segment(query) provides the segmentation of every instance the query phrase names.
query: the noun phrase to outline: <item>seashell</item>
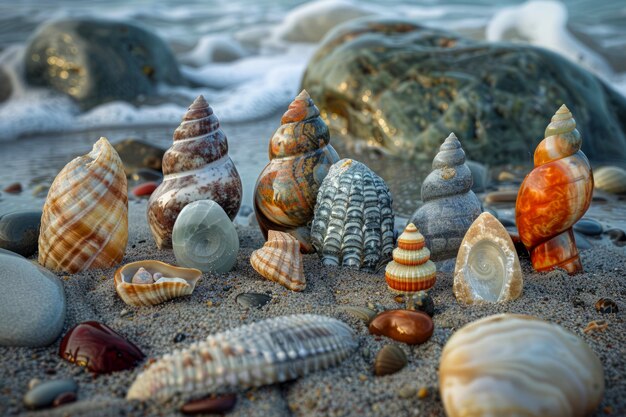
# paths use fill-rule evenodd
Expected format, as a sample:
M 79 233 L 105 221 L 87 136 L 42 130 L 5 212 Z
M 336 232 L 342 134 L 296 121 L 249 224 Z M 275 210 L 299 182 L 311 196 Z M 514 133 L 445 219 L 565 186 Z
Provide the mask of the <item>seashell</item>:
M 480 319 L 465 326 L 451 336 L 442 351 L 439 369 L 439 382 L 442 399 L 447 417 L 474 416 L 581 417 L 591 414 L 601 401 L 604 388 L 604 377 L 602 364 L 594 352 L 582 339 L 559 326 L 530 316 L 510 314 L 499 314 Z
M 300 252 L 300 242 L 290 234 L 278 231 L 270 230 L 268 234 L 268 239 L 263 247 L 253 252 L 250 259 L 251 264 L 258 273 L 269 280 L 276 282 L 293 291 L 304 291 L 306 284 L 304 273 L 302 255 Z
M 617 304 L 612 299 L 606 298 L 600 298 L 595 304 L 595 310 L 603 314 L 613 313 L 617 313 L 619 311 L 618 308 Z
M 369 324 L 373 318 L 377 315 L 377 312 L 371 309 L 366 307 L 352 306 L 341 306 L 337 308 L 363 321 L 367 324 Z
M 520 296 L 523 286 L 523 281 L 521 269 L 517 253 L 508 232 L 494 216 L 489 213 L 485 212 L 476 219 L 467 232 L 460 247 L 456 260 L 453 290 L 458 301 L 465 304 L 472 304 L 476 302 L 502 302 L 516 299 Z
M 413 214 L 411 221 L 421 232 L 425 237 L 433 261 L 439 261 L 455 257 L 457 253 L 464 235 L 472 223 L 481 214 L 481 203 L 471 189 L 473 181 L 471 172 L 465 161 L 465 153 L 454 133 L 451 133 L 441 146 L 439 152 L 435 157 L 432 164 L 433 171 L 427 176 L 422 185 L 421 192 L 421 197 L 424 204 Z
M 191 104 L 179 127 L 175 130 L 172 147 L 164 153 L 162 167 L 164 175 L 163 181 L 152 194 L 149 200 L 147 213 L 149 225 L 158 248 L 168 248 L 172 246 L 172 230 L 179 214 L 186 205 L 194 201 L 210 199 L 219 204 L 231 220 L 235 218 L 241 204 L 242 186 L 240 177 L 234 164 L 228 154 L 228 145 L 226 136 L 219 126 L 219 121 L 202 95 Z
M 144 268 L 140 267 L 137 271 L 132 277 L 131 282 L 133 284 L 151 284 L 155 282 L 153 275 Z
M 118 294 L 126 304 L 134 306 L 145 306 L 156 305 L 171 299 L 191 294 L 202 275 L 201 271 L 196 269 L 176 267 L 159 261 L 151 260 L 145 260 L 127 264 L 121 267 L 115 272 L 114 279 L 115 288 Z M 163 274 L 163 278 L 160 278 L 151 284 L 140 284 L 132 283 L 132 279 L 141 267 L 154 276 L 158 273 Z
M 385 336 L 397 341 L 413 345 L 424 343 L 429 340 L 433 333 L 434 329 L 434 325 L 432 319 L 426 314 L 421 312 L 408 310 L 389 310 L 383 312 L 374 318 L 369 325 L 369 330 L 371 334 Z
M 588 323 L 588 324 L 583 331 L 586 334 L 599 331 L 599 332 L 603 332 L 608 328 L 608 324 L 609 323 L 604 320 L 595 320 Z
M 522 242 L 528 248 L 534 269 L 541 272 L 559 267 L 565 269 L 570 275 L 583 270 L 573 234 L 572 227 L 586 212 L 591 202 L 594 182 L 589 161 L 580 149 L 582 142 L 575 120 L 567 107 L 563 104 L 553 117 L 545 132 L 545 139 L 537 146 L 534 156 L 534 168 L 525 178 L 520 188 L 516 204 L 516 222 Z
M 243 307 L 248 308 L 260 308 L 267 304 L 272 298 L 267 294 L 261 293 L 241 293 L 236 296 L 235 301 Z
M 351 354 L 358 344 L 352 329 L 341 321 L 325 316 L 302 314 L 276 317 L 210 336 L 203 342 L 193 344 L 185 350 L 177 350 L 158 360 L 138 376 L 127 393 L 127 399 L 154 399 L 165 400 L 180 391 L 210 393 L 225 387 L 239 388 L 254 387 L 290 380 L 311 372 L 334 366 Z
M 235 407 L 237 400 L 237 395 L 232 393 L 219 396 L 215 396 L 213 395 L 209 397 L 191 401 L 183 405 L 180 410 L 184 414 L 190 415 L 201 414 L 218 414 L 222 415 L 229 412 Z
M 406 355 L 402 349 L 395 345 L 385 345 L 378 353 L 375 358 L 374 371 L 375 375 L 380 376 L 392 374 L 398 372 L 406 366 L 408 362 Z
M 352 159 L 343 159 L 331 167 L 319 190 L 311 232 L 312 243 L 325 265 L 337 265 L 374 271 L 380 263 L 386 262 L 391 258 L 394 242 L 394 214 L 392 208 L 392 196 L 385 182 L 365 165 Z
M 607 166 L 600 168 L 593 173 L 593 179 L 595 183 L 595 188 L 611 193 L 618 194 L 626 194 L 626 170 L 613 166 Z
M 402 234 L 398 237 L 398 247 L 393 250 L 393 260 L 386 266 L 385 277 L 389 289 L 395 292 L 402 293 L 411 293 L 427 290 L 434 286 L 436 279 L 436 267 L 434 262 L 430 261 L 430 251 L 425 246 L 424 236 L 420 233 L 413 223 L 409 223 Z
M 173 249 L 177 262 L 182 266 L 200 269 L 205 272 L 211 272 L 224 273 L 229 271 L 236 265 L 239 248 L 239 238 L 235 227 L 221 206 L 213 200 L 199 200 L 189 204 L 182 209 L 173 227 L 172 238 Z
M 302 251 L 306 253 L 314 252 L 310 240 L 310 223 L 312 219 L 318 190 L 331 165 L 339 160 L 339 156 L 331 145 L 328 128 L 307 92 L 303 90 L 290 105 L 286 113 L 282 116 L 281 125 L 270 140 L 269 149 L 269 163 L 262 171 L 255 185 L 254 200 L 254 209 L 258 223 L 267 240 L 269 229 L 290 233 L 300 241 Z
M 78 157 L 67 164 L 56 177 L 49 191 L 43 208 L 38 245 L 39 249 L 38 259 L 40 264 L 49 269 L 71 273 L 75 273 L 89 269 L 107 268 L 118 264 L 123 258 L 128 238 L 128 220 L 127 181 L 121 160 L 106 138 L 100 138 L 88 154 Z

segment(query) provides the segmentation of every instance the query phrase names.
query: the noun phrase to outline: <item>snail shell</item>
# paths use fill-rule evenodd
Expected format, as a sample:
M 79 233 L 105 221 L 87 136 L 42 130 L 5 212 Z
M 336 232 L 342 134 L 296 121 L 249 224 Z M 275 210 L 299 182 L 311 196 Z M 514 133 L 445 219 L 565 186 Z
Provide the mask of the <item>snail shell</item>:
M 597 189 L 616 194 L 626 194 L 626 170 L 613 166 L 601 167 L 593 173 L 594 184 Z
M 394 243 L 394 214 L 392 208 L 392 196 L 385 182 L 364 164 L 350 159 L 343 159 L 332 166 L 319 191 L 311 232 L 312 243 L 325 265 L 338 265 L 374 271 L 380 263 L 390 259 Z
M 149 200 L 147 213 L 149 225 L 158 248 L 172 248 L 171 236 L 176 219 L 183 208 L 188 204 L 194 201 L 209 199 L 214 201 L 222 207 L 231 220 L 236 216 L 241 204 L 242 187 L 241 180 L 234 164 L 228 154 L 228 145 L 226 136 L 220 128 L 219 121 L 202 95 L 191 104 L 179 127 L 175 130 L 172 147 L 164 154 L 162 167 L 164 176 L 163 181 L 152 194 Z
M 300 252 L 300 243 L 296 238 L 287 233 L 270 230 L 268 234 L 268 239 L 265 246 L 253 252 L 250 259 L 251 264 L 256 271 L 264 277 L 272 281 L 276 282 L 293 291 L 304 291 L 306 284 L 304 273 L 302 255 Z
M 303 314 L 277 317 L 209 336 L 206 341 L 195 343 L 183 350 L 177 350 L 158 360 L 138 376 L 127 393 L 127 399 L 146 400 L 156 398 L 164 401 L 178 392 L 213 392 L 223 387 L 243 388 L 260 386 L 293 379 L 311 372 L 334 366 L 351 354 L 358 344 L 352 329 L 341 321 L 325 316 Z
M 260 174 L 255 187 L 254 208 L 259 225 L 266 239 L 269 230 L 288 232 L 296 237 L 301 242 L 301 250 L 306 253 L 314 252 L 310 240 L 310 225 L 319 188 L 331 165 L 340 159 L 331 144 L 328 128 L 307 92 L 303 90 L 290 105 L 288 110 L 281 119 L 281 125 L 270 140 L 269 149 L 269 163 Z
M 99 139 L 88 154 L 78 157 L 67 164 L 56 177 L 50 188 L 43 210 L 38 244 L 39 248 L 39 263 L 49 269 L 73 273 L 96 268 L 107 268 L 118 264 L 123 258 L 128 238 L 128 219 L 127 182 L 121 159 L 105 137 Z
M 468 324 L 452 335 L 443 349 L 439 369 L 439 382 L 442 400 L 448 417 L 474 416 L 581 417 L 591 414 L 600 402 L 604 388 L 604 376 L 601 362 L 593 351 L 582 339 L 559 326 L 530 316 L 510 314 L 500 314 L 487 317 Z

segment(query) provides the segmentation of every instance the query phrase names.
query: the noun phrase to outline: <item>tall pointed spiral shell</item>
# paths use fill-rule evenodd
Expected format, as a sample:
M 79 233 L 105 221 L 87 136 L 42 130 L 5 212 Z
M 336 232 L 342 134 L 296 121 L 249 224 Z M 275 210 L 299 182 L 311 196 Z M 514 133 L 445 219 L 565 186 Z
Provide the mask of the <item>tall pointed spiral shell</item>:
M 409 223 L 402 234 L 398 237 L 398 247 L 393 250 L 393 259 L 386 267 L 385 276 L 388 286 L 392 291 L 400 293 L 411 293 L 428 290 L 435 284 L 436 278 L 436 267 L 434 262 L 430 261 L 430 251 L 425 246 L 425 239 L 413 223 Z
M 269 149 L 269 163 L 261 173 L 255 186 L 254 201 L 254 210 L 260 227 L 266 239 L 269 230 L 283 231 L 294 235 L 300 242 L 302 251 L 310 254 L 313 250 L 310 240 L 310 225 L 319 188 L 331 165 L 340 159 L 331 144 L 328 128 L 307 92 L 303 90 L 290 105 L 281 120 L 281 125 L 270 140 Z
M 128 238 L 128 217 L 127 182 L 121 159 L 105 137 L 99 139 L 88 154 L 78 157 L 67 164 L 56 177 L 50 188 L 43 210 L 39 239 L 39 263 L 49 269 L 73 273 L 96 268 L 107 268 L 118 264 L 123 258 Z
M 250 259 L 251 264 L 256 271 L 264 277 L 272 281 L 276 282 L 293 291 L 304 291 L 306 284 L 304 273 L 302 255 L 300 252 L 300 244 L 298 240 L 287 233 L 270 230 L 268 234 L 268 239 L 263 247 L 253 252 Z
M 577 129 L 575 120 L 567 107 L 563 104 L 553 117 L 545 132 L 545 139 L 537 146 L 534 156 L 534 168 L 524 180 L 519 190 L 516 205 L 516 222 L 522 242 L 529 250 L 533 267 L 538 271 L 543 271 L 558 267 L 564 268 L 570 273 L 581 271 L 582 267 L 571 228 L 586 212 L 591 202 L 594 183 L 589 161 L 581 150 L 582 139 Z
M 325 265 L 338 265 L 369 270 L 375 270 L 381 262 L 385 262 L 390 259 L 394 243 L 394 214 L 392 208 L 392 196 L 385 182 L 364 164 L 350 159 L 343 159 L 332 166 L 319 191 L 311 231 L 312 243 Z
M 164 154 L 162 167 L 164 176 L 163 182 L 152 194 L 148 203 L 147 217 L 155 242 L 159 248 L 172 248 L 171 235 L 177 216 L 186 205 L 194 201 L 209 199 L 218 203 L 232 220 L 236 216 L 241 204 L 242 186 L 240 177 L 234 164 L 228 154 L 228 145 L 226 136 L 220 128 L 219 121 L 202 95 L 191 104 L 179 127 L 174 131 L 173 144 Z
M 212 392 L 222 387 L 232 387 L 236 388 L 255 387 L 294 379 L 308 373 L 334 366 L 351 354 L 358 344 L 352 329 L 341 321 L 325 316 L 303 314 L 277 317 L 209 336 L 205 341 L 193 344 L 186 349 L 174 351 L 154 363 L 137 377 L 127 393 L 127 399 L 154 399 L 165 400 L 178 392 Z
M 439 381 L 441 396 L 447 417 L 509 416 L 542 417 L 583 417 L 591 414 L 601 401 L 604 389 L 604 377 L 602 364 L 594 352 L 581 338 L 557 325 L 530 316 L 511 314 L 500 314 L 483 318 L 465 326 L 452 335 L 442 351 L 439 369 Z
M 415 212 L 411 220 L 426 238 L 426 242 L 431 252 L 431 259 L 438 261 L 455 257 L 464 235 L 472 223 L 481 214 L 481 203 L 471 189 L 473 181 L 471 172 L 465 161 L 465 154 L 455 134 L 451 133 L 441 146 L 432 163 L 433 171 L 427 176 L 422 185 L 421 197 L 424 204 Z

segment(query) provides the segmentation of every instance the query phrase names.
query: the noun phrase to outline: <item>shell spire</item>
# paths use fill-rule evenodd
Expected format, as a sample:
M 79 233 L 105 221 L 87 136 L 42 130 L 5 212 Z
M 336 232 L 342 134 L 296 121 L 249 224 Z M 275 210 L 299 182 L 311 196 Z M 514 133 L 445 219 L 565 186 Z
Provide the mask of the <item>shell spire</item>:
M 121 159 L 106 138 L 100 138 L 88 154 L 78 157 L 67 164 L 56 177 L 49 191 L 43 210 L 39 239 L 39 263 L 49 269 L 73 273 L 96 268 L 107 268 L 118 264 L 123 258 L 128 238 L 128 221 L 127 182 Z
M 293 291 L 304 291 L 306 284 L 304 273 L 302 255 L 300 252 L 300 244 L 298 240 L 287 233 L 270 230 L 268 234 L 268 239 L 264 247 L 254 251 L 251 256 L 250 260 L 251 264 L 256 271 L 264 277 L 272 281 L 276 282 Z
M 398 247 L 393 250 L 393 260 L 386 266 L 385 275 L 386 281 L 390 289 L 395 292 L 411 294 L 415 292 L 428 290 L 435 284 L 436 278 L 436 268 L 434 262 L 430 261 L 430 251 L 425 246 L 425 239 L 412 222 L 405 229 L 398 239 Z

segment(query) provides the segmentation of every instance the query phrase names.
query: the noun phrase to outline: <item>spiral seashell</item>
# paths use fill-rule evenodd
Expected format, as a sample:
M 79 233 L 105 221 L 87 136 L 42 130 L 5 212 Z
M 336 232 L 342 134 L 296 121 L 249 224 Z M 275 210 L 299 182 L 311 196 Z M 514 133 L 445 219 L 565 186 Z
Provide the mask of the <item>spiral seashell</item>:
M 411 220 L 426 238 L 426 243 L 430 250 L 432 260 L 437 261 L 455 257 L 464 235 L 472 223 L 481 213 L 481 203 L 471 189 L 473 181 L 471 172 L 465 161 L 465 153 L 454 133 L 451 133 L 441 146 L 439 152 L 435 157 L 432 164 L 433 170 L 426 178 L 422 184 L 421 197 L 424 203 L 414 214 Z
M 228 145 L 226 136 L 219 126 L 219 121 L 202 95 L 193 102 L 179 127 L 175 130 L 172 147 L 164 154 L 162 166 L 164 177 L 163 182 L 152 194 L 149 200 L 147 213 L 149 225 L 158 248 L 172 248 L 171 235 L 176 219 L 183 208 L 191 202 L 209 199 L 214 201 L 222 207 L 231 220 L 236 216 L 241 204 L 242 186 L 240 177 L 234 164 L 228 154 Z
M 118 264 L 123 258 L 128 238 L 128 219 L 127 182 L 122 163 L 118 155 L 106 138 L 100 138 L 88 154 L 78 157 L 67 164 L 56 177 L 50 188 L 43 210 L 38 244 L 39 248 L 38 260 L 40 264 L 49 269 L 71 273 L 76 273 L 88 269 L 107 268 Z
M 467 232 L 460 247 L 456 260 L 453 290 L 458 301 L 467 304 L 484 301 L 489 302 L 499 302 L 513 300 L 520 296 L 523 288 L 523 280 L 519 260 L 513 243 L 506 229 L 492 214 L 484 211 L 474 222 Z
M 611 193 L 618 194 L 626 194 L 626 170 L 613 166 L 607 166 L 598 169 L 593 174 L 593 180 L 597 189 Z
M 424 236 L 420 233 L 412 222 L 405 229 L 398 239 L 398 247 L 393 250 L 393 260 L 386 266 L 385 277 L 389 288 L 394 292 L 411 294 L 418 291 L 427 290 L 434 286 L 436 279 L 436 267 L 434 262 L 430 261 L 430 251 L 425 246 Z
M 255 186 L 254 208 L 258 223 L 266 239 L 269 230 L 283 231 L 291 234 L 299 240 L 303 253 L 313 253 L 313 248 L 310 241 L 310 223 L 313 217 L 315 203 L 319 188 L 327 174 L 331 165 L 340 159 L 331 144 L 328 128 L 307 92 L 303 90 L 290 105 L 281 120 L 281 125 L 270 140 L 269 149 L 269 163 L 261 173 Z
M 173 251 L 179 264 L 186 267 L 196 268 L 206 272 L 224 273 L 230 271 L 236 263 L 239 249 L 239 238 L 235 227 L 221 206 L 212 200 L 200 200 L 189 204 L 182 209 L 175 222 L 172 234 Z
M 243 388 L 260 386 L 294 379 L 310 372 L 336 365 L 352 353 L 358 344 L 352 329 L 341 321 L 325 316 L 304 314 L 276 317 L 210 336 L 205 341 L 192 344 L 189 348 L 175 351 L 158 360 L 137 377 L 127 393 L 127 399 L 153 399 L 166 400 L 177 392 L 196 392 L 209 393 L 224 387 Z
M 538 271 L 544 271 L 559 267 L 572 274 L 583 270 L 573 234 L 572 227 L 586 212 L 591 202 L 594 182 L 590 165 L 585 155 L 580 149 L 582 142 L 575 120 L 567 107 L 563 104 L 553 117 L 545 132 L 545 139 L 537 146 L 534 156 L 534 168 L 524 180 L 519 190 L 516 206 L 516 222 L 521 240 L 529 251 L 534 269 Z
M 374 271 L 381 262 L 386 262 L 390 259 L 394 243 L 394 216 L 392 208 L 392 196 L 385 182 L 364 164 L 350 159 L 343 159 L 332 166 L 319 191 L 311 231 L 312 243 L 325 265 L 338 265 Z
M 126 304 L 134 306 L 149 306 L 159 304 L 174 298 L 192 294 L 202 275 L 201 271 L 197 269 L 176 267 L 159 261 L 151 260 L 145 260 L 127 264 L 117 269 L 114 276 L 115 288 L 118 294 Z M 159 278 L 153 283 L 133 283 L 133 278 L 141 267 L 153 275 L 162 274 L 163 278 Z
M 582 339 L 559 326 L 530 316 L 510 314 L 500 314 L 487 317 L 468 324 L 452 335 L 443 349 L 439 369 L 439 381 L 441 397 L 448 417 L 474 416 L 579 417 L 590 415 L 600 403 L 604 389 L 604 377 L 602 364 L 594 352 Z
M 265 278 L 278 283 L 293 291 L 303 291 L 306 286 L 306 282 L 304 274 L 302 255 L 300 252 L 300 242 L 294 237 L 287 233 L 270 230 L 268 234 L 268 239 L 263 247 L 253 252 L 250 259 L 251 264 L 256 271 Z

